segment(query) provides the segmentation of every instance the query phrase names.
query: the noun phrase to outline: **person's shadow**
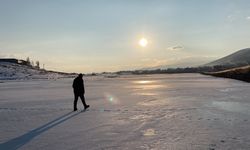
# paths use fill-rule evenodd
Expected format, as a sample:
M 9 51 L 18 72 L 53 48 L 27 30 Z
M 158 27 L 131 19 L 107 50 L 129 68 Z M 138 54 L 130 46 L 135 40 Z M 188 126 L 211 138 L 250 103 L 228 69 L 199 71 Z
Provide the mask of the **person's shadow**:
M 15 150 L 21 147 L 29 142 L 35 137 L 52 128 L 58 125 L 75 116 L 82 112 L 80 112 L 74 113 L 76 112 L 70 112 L 66 114 L 57 118 L 54 120 L 49 122 L 44 125 L 41 126 L 26 133 L 20 136 L 10 140 L 4 143 L 1 143 L 0 145 L 0 149 L 3 150 Z

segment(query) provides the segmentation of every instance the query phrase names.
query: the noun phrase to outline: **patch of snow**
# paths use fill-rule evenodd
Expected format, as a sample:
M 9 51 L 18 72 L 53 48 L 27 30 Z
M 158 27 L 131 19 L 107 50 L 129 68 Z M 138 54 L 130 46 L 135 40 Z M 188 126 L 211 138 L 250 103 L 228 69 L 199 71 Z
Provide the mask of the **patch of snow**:
M 60 73 L 49 72 L 45 70 L 32 68 L 31 67 L 19 64 L 5 62 L 1 62 L 0 65 L 0 80 L 19 80 L 36 79 L 51 79 L 55 80 L 59 78 L 66 77 L 66 75 L 58 74 Z

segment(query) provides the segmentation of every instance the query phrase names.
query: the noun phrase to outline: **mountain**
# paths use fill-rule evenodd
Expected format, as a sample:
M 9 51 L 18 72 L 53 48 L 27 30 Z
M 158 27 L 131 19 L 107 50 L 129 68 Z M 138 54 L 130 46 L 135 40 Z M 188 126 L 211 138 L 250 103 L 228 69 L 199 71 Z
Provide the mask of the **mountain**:
M 201 65 L 202 64 L 204 64 L 212 61 L 213 59 L 209 57 L 185 57 L 187 58 L 176 59 L 175 61 L 171 62 L 167 65 L 158 65 L 158 66 L 142 68 L 141 70 L 151 70 L 160 69 L 177 68 L 182 68 L 193 67 L 197 67 Z
M 250 64 L 250 48 L 245 48 L 247 49 L 243 49 L 236 52 L 220 59 L 214 61 L 204 65 L 202 66 L 231 66 L 236 67 L 245 66 Z

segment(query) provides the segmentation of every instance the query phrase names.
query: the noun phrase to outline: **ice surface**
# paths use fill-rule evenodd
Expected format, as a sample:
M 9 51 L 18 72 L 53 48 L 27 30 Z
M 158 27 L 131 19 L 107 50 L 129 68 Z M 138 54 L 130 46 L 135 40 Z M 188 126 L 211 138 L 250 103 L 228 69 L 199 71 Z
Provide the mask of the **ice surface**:
M 72 79 L 46 80 L 10 81 L 3 80 L 0 85 L 0 149 L 6 149 L 10 150 L 19 149 L 25 150 L 68 149 L 84 149 L 88 150 L 109 149 L 174 149 L 178 150 L 195 149 L 250 149 L 250 84 L 239 81 L 228 79 L 218 78 L 196 74 L 174 74 L 172 75 L 123 76 L 116 78 L 92 77 L 85 78 L 86 92 L 86 101 L 90 106 L 89 110 L 85 111 L 72 112 L 73 108 Z M 79 100 L 77 108 L 84 109 Z

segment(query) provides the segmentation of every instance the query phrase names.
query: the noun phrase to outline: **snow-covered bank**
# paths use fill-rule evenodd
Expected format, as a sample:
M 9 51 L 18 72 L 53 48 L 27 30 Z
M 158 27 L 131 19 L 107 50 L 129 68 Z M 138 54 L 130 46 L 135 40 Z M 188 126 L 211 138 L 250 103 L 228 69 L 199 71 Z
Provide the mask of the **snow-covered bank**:
M 89 149 L 157 149 L 178 149 L 176 150 L 188 149 L 250 149 L 250 103 L 249 96 L 250 84 L 234 80 L 217 78 L 195 74 L 174 74 L 172 75 L 162 75 L 130 76 L 115 78 L 85 78 L 86 92 L 86 102 L 91 105 L 89 110 L 85 112 L 72 112 L 73 95 L 72 94 L 72 79 L 67 79 L 34 81 L 4 82 L 0 83 L 0 149 Z M 77 108 L 83 108 L 79 100 Z
M 0 62 L 0 80 L 20 80 L 39 79 L 54 79 L 71 77 L 73 76 L 70 74 L 57 72 L 40 69 L 33 68 L 29 66 L 14 63 L 4 62 Z
M 218 77 L 230 78 L 244 81 L 249 82 L 250 82 L 250 65 L 247 65 L 247 66 L 235 68 L 221 71 L 215 72 L 206 72 L 202 74 L 209 75 L 210 75 Z

